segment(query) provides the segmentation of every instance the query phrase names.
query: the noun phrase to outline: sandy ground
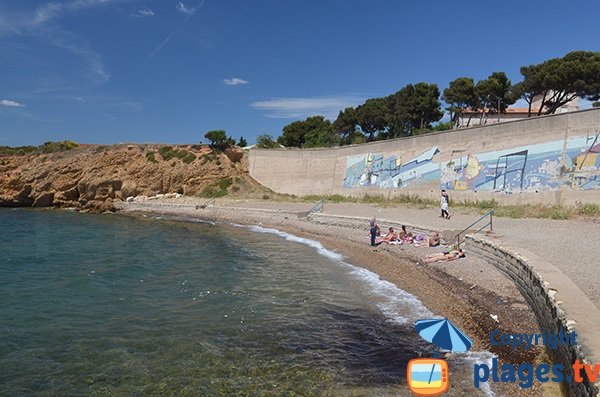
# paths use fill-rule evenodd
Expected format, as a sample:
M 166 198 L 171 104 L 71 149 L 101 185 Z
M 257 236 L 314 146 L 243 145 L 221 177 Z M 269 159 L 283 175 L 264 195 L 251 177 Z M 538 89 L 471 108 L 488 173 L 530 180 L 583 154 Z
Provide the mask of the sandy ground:
M 544 351 L 539 348 L 528 351 L 498 348 L 489 344 L 489 332 L 496 329 L 509 333 L 535 333 L 540 331 L 535 318 L 524 299 L 511 280 L 483 260 L 470 256 L 453 262 L 422 265 L 417 263 L 418 258 L 433 252 L 441 252 L 443 248 L 416 247 L 409 245 L 381 245 L 374 248 L 369 245 L 367 223 L 361 230 L 315 223 L 298 216 L 299 212 L 308 210 L 311 205 L 304 203 L 244 202 L 222 201 L 218 205 L 201 208 L 204 201 L 187 198 L 183 200 L 150 201 L 143 203 L 121 203 L 121 213 L 149 213 L 217 221 L 262 225 L 320 241 L 325 247 L 343 254 L 348 263 L 366 268 L 376 273 L 382 278 L 415 295 L 433 312 L 438 315 L 448 317 L 474 340 L 474 349 L 490 351 L 498 356 L 500 361 L 518 364 L 523 362 L 534 363 L 549 361 Z M 326 204 L 326 213 L 362 216 L 376 215 L 382 219 L 400 219 L 386 209 L 371 208 L 367 206 L 348 204 L 332 205 Z M 496 395 L 524 396 L 561 395 L 558 385 L 549 383 L 543 385 L 537 384 L 531 389 L 523 390 L 505 385 L 495 388 Z M 426 224 L 421 217 L 415 224 Z M 438 221 L 447 226 L 452 221 Z M 498 321 L 493 320 L 491 315 L 498 316 Z

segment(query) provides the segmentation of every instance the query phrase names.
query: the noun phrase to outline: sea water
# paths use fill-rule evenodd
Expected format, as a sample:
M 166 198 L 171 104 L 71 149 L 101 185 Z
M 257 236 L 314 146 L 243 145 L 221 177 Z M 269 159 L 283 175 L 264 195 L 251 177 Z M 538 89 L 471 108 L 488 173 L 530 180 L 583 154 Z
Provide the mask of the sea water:
M 413 324 L 416 319 L 433 316 L 416 298 L 364 269 L 345 263 L 341 255 L 325 249 L 317 242 L 272 229 L 162 219 L 70 213 L 65 211 L 1 209 L 0 214 L 0 396 L 270 396 L 287 395 L 310 396 L 407 396 L 405 373 L 410 358 L 433 355 L 432 347 L 415 334 Z M 462 385 L 468 385 L 468 359 L 459 359 L 454 364 L 462 369 Z

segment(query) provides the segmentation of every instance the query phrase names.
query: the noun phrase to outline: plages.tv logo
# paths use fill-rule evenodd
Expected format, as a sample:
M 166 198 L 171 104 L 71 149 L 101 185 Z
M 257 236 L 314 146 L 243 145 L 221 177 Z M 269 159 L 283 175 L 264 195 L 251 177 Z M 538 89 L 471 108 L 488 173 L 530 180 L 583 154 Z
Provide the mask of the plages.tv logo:
M 446 361 L 442 359 L 435 359 L 419 358 L 410 360 L 407 369 L 407 380 L 409 388 L 413 393 L 422 396 L 436 396 L 444 393 L 449 389 L 448 366 Z
M 434 357 L 435 358 L 418 358 L 410 360 L 407 367 L 407 381 L 410 391 L 414 394 L 420 396 L 435 396 L 443 394 L 449 389 L 449 376 L 448 365 L 445 360 Z M 466 352 L 472 345 L 472 341 L 460 330 L 446 318 L 439 319 L 430 319 L 418 320 L 415 324 L 415 329 L 422 338 L 442 349 L 454 352 Z

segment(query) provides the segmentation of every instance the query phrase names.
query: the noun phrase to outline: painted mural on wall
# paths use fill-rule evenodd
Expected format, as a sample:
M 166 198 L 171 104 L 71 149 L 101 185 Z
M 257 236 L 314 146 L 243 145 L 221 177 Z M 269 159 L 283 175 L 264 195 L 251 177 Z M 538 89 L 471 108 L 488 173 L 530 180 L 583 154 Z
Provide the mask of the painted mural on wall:
M 382 154 L 368 153 L 364 155 L 355 156 L 351 156 L 347 158 L 346 176 L 342 186 L 349 188 L 369 186 L 383 188 L 402 188 L 416 183 L 429 182 L 439 180 L 440 176 L 440 169 L 439 164 L 433 162 L 434 156 L 440 152 L 436 146 L 418 156 L 403 162 L 402 156 L 396 155 L 391 155 L 386 157 Z
M 600 188 L 600 142 L 597 136 L 588 136 L 547 142 L 539 144 L 511 148 L 503 150 L 463 156 L 441 164 L 441 187 L 445 189 L 477 191 L 486 190 L 510 192 L 515 191 L 541 191 L 552 190 L 563 186 L 584 190 Z
M 451 161 L 439 161 L 439 148 L 433 147 L 417 157 L 405 161 L 400 154 L 385 155 L 374 153 L 347 157 L 346 176 L 342 185 L 347 188 L 366 187 L 400 189 L 416 184 L 439 181 L 441 188 L 449 190 L 478 191 L 500 191 L 504 192 L 523 191 L 545 191 L 564 187 L 583 190 L 600 189 L 600 134 L 589 136 L 579 137 L 505 149 L 491 152 L 462 154 L 455 158 L 451 155 Z

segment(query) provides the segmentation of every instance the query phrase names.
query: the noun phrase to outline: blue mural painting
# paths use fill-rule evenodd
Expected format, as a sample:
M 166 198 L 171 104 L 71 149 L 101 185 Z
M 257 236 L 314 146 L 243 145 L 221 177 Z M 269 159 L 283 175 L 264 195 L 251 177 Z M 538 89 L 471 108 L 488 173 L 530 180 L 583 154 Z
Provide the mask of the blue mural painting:
M 382 154 L 367 153 L 366 155 L 352 156 L 347 158 L 346 176 L 343 183 L 343 187 L 350 188 L 365 186 L 372 186 L 382 188 L 400 188 L 408 186 L 414 183 L 439 180 L 440 174 L 439 164 L 433 162 L 433 158 L 439 151 L 436 146 L 416 157 L 403 163 L 401 156 L 391 155 L 386 157 Z
M 478 154 L 470 154 L 441 164 L 441 185 L 443 189 L 476 191 L 486 190 L 510 192 L 515 191 L 538 191 L 552 190 L 562 186 L 566 186 L 576 189 L 590 189 L 599 188 L 600 170 L 597 141 L 597 137 L 581 137 L 547 142 L 540 144 L 516 147 L 503 150 Z
M 600 189 L 600 134 L 591 135 L 510 148 L 495 151 L 462 155 L 449 161 L 435 161 L 440 152 L 437 147 L 433 147 L 414 158 L 404 162 L 400 153 L 387 156 L 371 153 L 347 158 L 346 176 L 343 183 L 346 188 L 364 187 L 368 186 L 391 189 L 399 189 L 419 183 L 438 181 L 443 189 L 452 190 L 476 191 L 480 190 L 509 192 L 516 191 L 546 191 L 564 187 L 583 190 Z

